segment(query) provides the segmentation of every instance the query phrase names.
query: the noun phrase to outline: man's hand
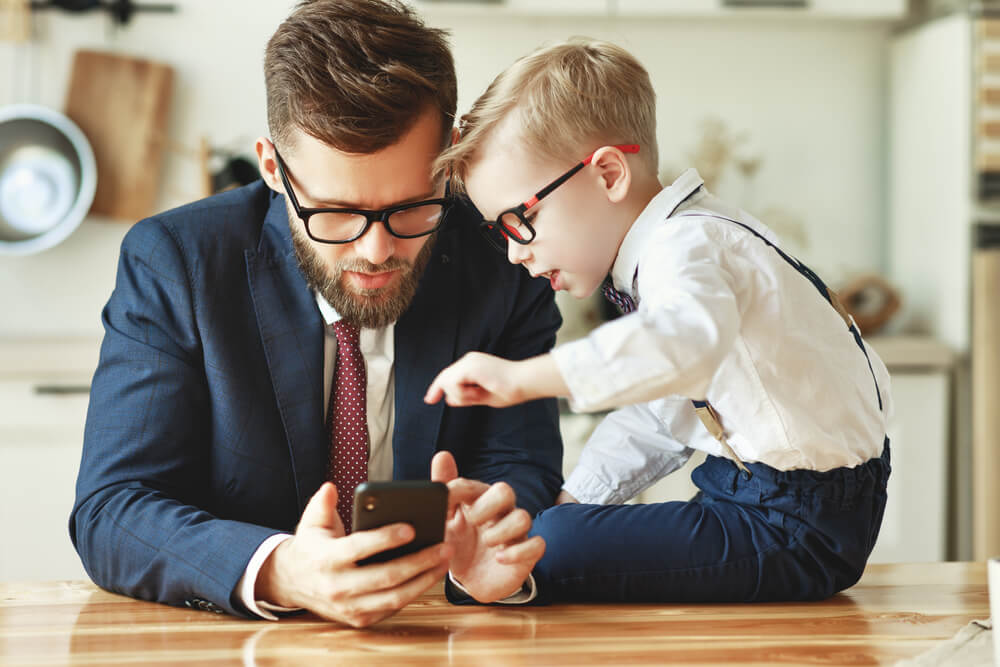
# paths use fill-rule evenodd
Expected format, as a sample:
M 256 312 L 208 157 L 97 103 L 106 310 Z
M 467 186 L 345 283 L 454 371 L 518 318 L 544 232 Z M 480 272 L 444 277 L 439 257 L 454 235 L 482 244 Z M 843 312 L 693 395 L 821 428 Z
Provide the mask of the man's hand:
M 431 473 L 432 480 L 446 483 L 449 488 L 449 508 L 445 542 L 455 548 L 450 567 L 452 574 L 477 601 L 487 603 L 502 599 L 518 591 L 544 553 L 546 543 L 540 536 L 524 539 L 531 527 L 531 517 L 526 511 L 515 507 L 515 494 L 509 485 L 502 482 L 491 485 L 458 477 L 457 466 L 450 452 L 438 452 L 432 460 Z
M 426 591 L 445 575 L 454 549 L 448 544 L 440 544 L 385 563 L 356 566 L 355 562 L 382 551 L 408 543 L 415 537 L 413 527 L 400 523 L 346 535 L 336 510 L 337 491 L 334 485 L 325 482 L 310 500 L 304 511 L 294 536 L 279 545 L 263 564 L 256 583 L 255 598 L 288 608 L 304 608 L 322 617 L 358 627 L 371 625 L 390 616 Z
M 485 405 L 498 408 L 505 407 L 544 397 L 566 395 L 568 390 L 556 365 L 549 354 L 522 361 L 511 361 L 480 352 L 469 352 L 439 373 L 428 389 L 424 398 L 426 403 L 435 404 L 443 398 L 449 406 Z

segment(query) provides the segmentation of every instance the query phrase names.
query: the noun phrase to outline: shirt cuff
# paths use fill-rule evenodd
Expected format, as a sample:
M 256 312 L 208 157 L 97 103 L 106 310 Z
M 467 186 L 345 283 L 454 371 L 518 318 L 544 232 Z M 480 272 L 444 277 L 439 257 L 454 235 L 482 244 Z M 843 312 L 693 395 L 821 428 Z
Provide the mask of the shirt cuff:
M 621 498 L 623 494 L 617 493 L 598 477 L 578 464 L 566 480 L 562 488 L 575 498 L 580 504 L 617 504 L 623 502 Z
M 537 596 L 537 589 L 533 575 L 529 574 L 527 579 L 522 585 L 520 590 L 501 600 L 497 600 L 494 604 L 509 604 L 513 605 L 520 604 L 526 604 L 534 600 Z M 456 580 L 449 570 L 448 577 L 452 584 L 464 594 L 472 597 L 464 586 Z
M 243 575 L 237 584 L 238 596 L 243 605 L 253 614 L 267 620 L 278 621 L 278 616 L 273 612 L 284 613 L 298 611 L 298 608 L 289 608 L 278 606 L 262 600 L 255 600 L 255 588 L 261 567 L 277 546 L 293 535 L 281 533 L 270 536 L 259 546 L 251 558 Z

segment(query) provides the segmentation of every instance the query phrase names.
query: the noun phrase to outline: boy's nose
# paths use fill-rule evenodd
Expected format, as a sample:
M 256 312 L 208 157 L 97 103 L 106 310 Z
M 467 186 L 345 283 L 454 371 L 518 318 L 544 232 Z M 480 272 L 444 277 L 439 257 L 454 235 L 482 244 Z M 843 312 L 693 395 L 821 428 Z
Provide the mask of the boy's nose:
M 374 264 L 381 264 L 393 255 L 394 247 L 394 237 L 387 231 L 384 223 L 375 221 L 364 235 L 354 242 L 356 254 Z
M 508 239 L 507 250 L 508 261 L 513 264 L 521 264 L 531 257 L 531 251 L 529 250 L 529 246 L 520 244 Z

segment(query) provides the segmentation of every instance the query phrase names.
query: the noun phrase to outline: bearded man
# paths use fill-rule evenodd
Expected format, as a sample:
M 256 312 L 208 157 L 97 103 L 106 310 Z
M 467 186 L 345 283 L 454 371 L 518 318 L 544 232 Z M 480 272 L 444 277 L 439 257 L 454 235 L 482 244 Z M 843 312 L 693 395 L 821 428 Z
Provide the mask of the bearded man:
M 532 596 L 530 572 L 545 548 L 540 538 L 526 538 L 534 513 L 551 504 L 561 485 L 561 446 L 555 402 L 542 401 L 504 410 L 451 408 L 422 402 L 435 373 L 472 349 L 510 358 L 529 358 L 551 348 L 560 319 L 546 282 L 532 280 L 493 251 L 477 232 L 474 211 L 448 197 L 446 183 L 433 180 L 432 162 L 453 139 L 456 92 L 454 65 L 445 37 L 395 0 L 316 0 L 302 3 L 268 41 L 264 63 L 269 133 L 255 142 L 262 180 L 144 220 L 132 227 L 122 244 L 116 286 L 103 312 L 105 337 L 93 382 L 70 534 L 90 577 L 102 587 L 134 597 L 270 620 L 301 608 L 356 627 L 372 624 L 396 612 L 443 578 L 481 602 L 523 600 Z M 413 530 L 404 524 L 353 533 L 350 523 L 353 490 L 362 480 L 425 479 L 449 482 L 452 513 L 445 543 L 386 563 L 357 566 L 357 560 L 413 540 Z

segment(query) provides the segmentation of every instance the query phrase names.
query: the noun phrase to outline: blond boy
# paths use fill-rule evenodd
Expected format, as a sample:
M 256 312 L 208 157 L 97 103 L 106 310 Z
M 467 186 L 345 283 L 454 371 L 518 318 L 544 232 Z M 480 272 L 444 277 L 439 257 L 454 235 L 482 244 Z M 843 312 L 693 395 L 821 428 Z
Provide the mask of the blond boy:
M 503 407 L 544 397 L 565 396 L 577 411 L 616 409 L 599 424 L 562 491 L 559 505 L 538 514 L 531 532 L 546 539 L 546 553 L 532 571 L 538 600 L 756 601 L 824 598 L 857 582 L 876 540 L 885 502 L 890 458 L 886 422 L 890 407 L 888 372 L 826 286 L 809 269 L 782 251 L 778 238 L 758 220 L 708 193 L 696 171 L 688 170 L 667 188 L 658 183 L 654 93 L 645 69 L 624 49 L 606 42 L 576 40 L 536 51 L 500 74 L 463 119 L 460 140 L 438 162 L 483 214 L 482 229 L 514 264 L 581 299 L 600 288 L 628 314 L 546 354 L 515 362 L 473 351 L 440 373 L 424 400 L 458 406 L 481 404 Z M 691 474 L 700 491 L 691 501 L 643 505 L 620 504 L 683 464 L 695 449 L 707 452 L 707 460 Z

